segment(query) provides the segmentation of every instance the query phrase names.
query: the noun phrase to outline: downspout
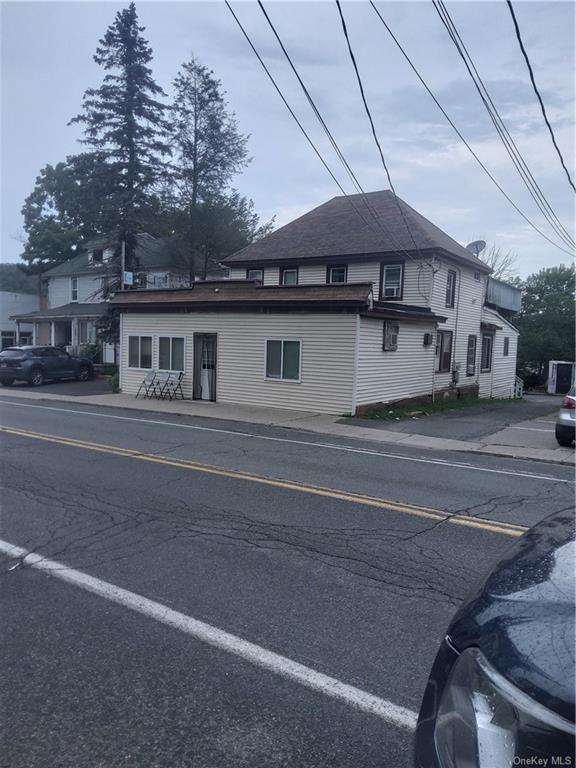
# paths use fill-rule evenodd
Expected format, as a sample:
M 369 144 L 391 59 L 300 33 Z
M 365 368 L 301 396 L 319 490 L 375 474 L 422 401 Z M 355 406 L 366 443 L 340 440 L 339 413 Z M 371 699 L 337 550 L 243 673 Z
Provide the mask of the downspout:
M 352 389 L 352 394 L 351 413 L 353 417 L 356 413 L 357 403 L 358 373 L 359 355 L 360 331 L 360 324 L 361 320 L 359 314 L 356 314 L 355 336 L 354 357 Z
M 454 380 L 454 374 L 456 362 L 456 353 L 458 337 L 459 315 L 462 272 L 460 267 L 456 266 L 458 273 L 458 288 L 457 297 L 456 318 L 454 334 L 453 364 L 452 379 L 453 383 L 458 384 Z
M 432 403 L 435 403 L 435 375 L 436 355 L 435 351 L 437 342 L 437 324 L 436 326 L 434 336 L 434 342 L 433 346 L 434 352 L 432 356 Z M 432 308 L 432 304 L 434 284 L 434 279 L 436 272 L 434 265 L 437 257 L 433 257 L 431 267 L 430 287 L 429 290 L 428 304 L 430 309 Z

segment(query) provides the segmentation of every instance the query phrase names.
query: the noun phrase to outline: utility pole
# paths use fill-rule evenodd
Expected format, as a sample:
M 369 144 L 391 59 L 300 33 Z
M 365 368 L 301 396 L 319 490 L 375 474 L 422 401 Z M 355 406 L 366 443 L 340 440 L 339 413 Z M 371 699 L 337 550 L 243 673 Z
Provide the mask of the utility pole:
M 121 285 L 120 290 L 123 291 L 125 290 L 125 282 L 124 284 L 125 276 L 125 240 L 122 240 L 121 245 Z

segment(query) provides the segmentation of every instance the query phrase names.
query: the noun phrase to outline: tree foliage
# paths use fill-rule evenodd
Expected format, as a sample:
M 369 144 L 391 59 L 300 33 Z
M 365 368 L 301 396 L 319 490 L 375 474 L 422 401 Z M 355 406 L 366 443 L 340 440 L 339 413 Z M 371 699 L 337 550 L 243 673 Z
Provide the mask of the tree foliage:
M 170 137 L 173 154 L 167 196 L 169 209 L 176 212 L 180 246 L 179 260 L 185 260 L 192 280 L 196 274 L 206 274 L 208 262 L 217 254 L 223 255 L 223 240 L 226 230 L 230 235 L 230 222 L 235 221 L 244 229 L 254 227 L 253 212 L 249 203 L 235 193 L 226 196 L 226 191 L 232 177 L 248 164 L 247 149 L 247 137 L 240 133 L 235 116 L 228 111 L 220 83 L 210 70 L 193 58 L 188 62 L 183 64 L 174 81 L 174 98 L 171 110 L 172 126 Z
M 127 265 L 133 265 L 136 233 L 143 227 L 150 192 L 156 187 L 165 169 L 164 159 L 170 152 L 166 138 L 165 104 L 158 99 L 165 95 L 161 87 L 154 81 L 149 64 L 152 58 L 152 50 L 142 35 L 144 28 L 139 26 L 135 6 L 132 2 L 128 8 L 117 13 L 115 20 L 99 43 L 94 59 L 106 72 L 101 87 L 87 90 L 83 98 L 83 111 L 70 122 L 84 125 L 84 141 L 106 165 L 113 181 L 114 214 L 109 222 L 109 235 L 114 231 L 126 244 Z
M 479 254 L 479 258 L 491 268 L 491 277 L 505 282 L 516 283 L 518 279 L 518 273 L 517 269 L 518 255 L 511 250 L 505 251 L 497 243 L 493 243 L 488 246 Z
M 575 350 L 575 273 L 574 266 L 561 266 L 544 269 L 528 277 L 523 286 L 522 310 L 515 322 L 520 332 L 518 355 L 518 367 L 521 375 L 533 383 L 544 383 L 549 360 L 574 360 Z
M 38 278 L 27 274 L 23 265 L 12 263 L 2 263 L 0 266 L 0 290 L 3 291 L 29 293 L 36 293 L 38 290 Z

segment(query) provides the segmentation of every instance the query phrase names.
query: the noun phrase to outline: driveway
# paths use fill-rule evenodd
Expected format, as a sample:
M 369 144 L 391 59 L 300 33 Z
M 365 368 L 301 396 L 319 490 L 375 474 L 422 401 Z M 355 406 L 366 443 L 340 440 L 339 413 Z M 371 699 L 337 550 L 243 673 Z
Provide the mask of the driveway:
M 40 394 L 42 393 L 78 397 L 93 395 L 101 395 L 111 393 L 109 379 L 105 377 L 96 377 L 86 382 L 79 382 L 74 380 L 55 382 L 49 382 L 39 387 L 32 387 L 28 384 L 24 382 L 17 382 L 10 387 L 1 389 L 3 394 L 8 394 L 12 391 L 17 392 L 17 391 L 26 390 Z
M 409 434 L 416 434 L 447 439 L 473 441 L 498 433 L 514 425 L 536 419 L 545 419 L 549 422 L 553 420 L 562 400 L 562 396 L 530 395 L 521 400 L 515 400 L 477 405 L 451 411 L 397 421 L 377 420 L 357 417 L 342 419 L 340 423 Z M 557 447 L 553 434 L 553 424 L 547 424 L 546 429 L 552 431 L 552 440 L 549 447 Z

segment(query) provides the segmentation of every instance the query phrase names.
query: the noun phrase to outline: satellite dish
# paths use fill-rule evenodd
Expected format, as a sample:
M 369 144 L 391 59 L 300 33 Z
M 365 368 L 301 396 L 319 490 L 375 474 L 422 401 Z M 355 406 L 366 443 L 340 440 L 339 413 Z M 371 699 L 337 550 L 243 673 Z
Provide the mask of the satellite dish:
M 482 240 L 478 240 L 470 243 L 465 248 L 470 251 L 477 257 L 478 257 L 480 253 L 484 250 L 486 246 L 486 242 Z

